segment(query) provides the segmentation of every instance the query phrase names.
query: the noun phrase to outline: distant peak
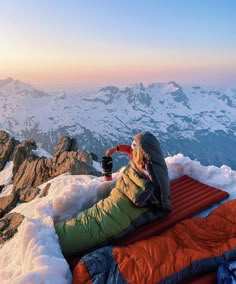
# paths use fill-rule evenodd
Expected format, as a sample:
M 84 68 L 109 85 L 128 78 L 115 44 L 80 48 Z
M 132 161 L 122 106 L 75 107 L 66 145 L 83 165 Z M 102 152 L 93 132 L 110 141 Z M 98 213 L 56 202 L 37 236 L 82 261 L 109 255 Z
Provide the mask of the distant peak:
M 107 92 L 115 94 L 118 93 L 119 90 L 120 89 L 115 86 L 110 85 L 112 86 L 107 86 L 99 90 L 99 93 L 102 92 L 108 93 Z
M 8 77 L 2 80 L 0 80 L 0 85 L 2 86 L 7 85 L 14 82 L 15 81 L 12 77 Z
M 171 81 L 167 83 L 170 85 L 172 85 L 177 88 L 181 88 L 180 84 L 179 86 L 175 81 Z

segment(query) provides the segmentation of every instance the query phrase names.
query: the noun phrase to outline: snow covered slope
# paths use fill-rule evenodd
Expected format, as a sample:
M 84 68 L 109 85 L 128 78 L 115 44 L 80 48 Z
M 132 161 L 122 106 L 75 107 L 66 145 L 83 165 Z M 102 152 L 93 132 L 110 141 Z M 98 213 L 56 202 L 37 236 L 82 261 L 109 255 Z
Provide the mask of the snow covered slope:
M 51 153 L 61 135 L 69 135 L 78 139 L 80 149 L 85 149 L 95 153 L 101 158 L 107 148 L 119 143 L 131 143 L 133 135 L 140 131 L 148 130 L 154 133 L 160 140 L 165 155 L 173 155 L 180 152 L 199 161 L 204 165 L 213 165 L 220 166 L 224 164 L 236 169 L 235 153 L 236 135 L 236 89 L 207 89 L 196 86 L 185 89 L 174 82 L 164 83 L 156 83 L 145 87 L 142 83 L 128 86 L 124 89 L 120 89 L 114 86 L 108 86 L 89 96 L 83 96 L 83 94 L 68 94 L 64 92 L 51 94 L 38 90 L 31 86 L 11 78 L 0 80 L 0 126 L 24 138 L 34 138 L 39 145 Z

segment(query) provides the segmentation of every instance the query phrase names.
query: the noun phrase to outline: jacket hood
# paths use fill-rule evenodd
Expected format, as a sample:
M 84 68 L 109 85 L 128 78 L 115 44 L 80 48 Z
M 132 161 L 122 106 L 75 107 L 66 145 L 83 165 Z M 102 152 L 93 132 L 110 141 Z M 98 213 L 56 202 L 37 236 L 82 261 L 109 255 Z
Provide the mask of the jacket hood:
M 156 163 L 163 166 L 163 167 L 167 167 L 166 166 L 160 144 L 157 138 L 151 133 L 147 131 L 143 131 L 145 132 L 141 132 L 134 136 L 134 139 L 137 145 L 140 149 L 138 149 L 142 151 L 143 155 L 147 161 L 155 162 Z
M 165 210 L 170 211 L 171 209 L 170 190 L 168 173 L 168 169 L 161 149 L 160 144 L 156 137 L 151 133 L 147 131 L 136 134 L 134 137 L 134 139 L 138 147 L 137 151 L 140 151 L 140 155 L 142 154 L 146 161 L 147 165 L 147 169 L 155 186 L 154 187 L 153 195 L 155 196 L 157 200 L 161 201 L 161 207 Z

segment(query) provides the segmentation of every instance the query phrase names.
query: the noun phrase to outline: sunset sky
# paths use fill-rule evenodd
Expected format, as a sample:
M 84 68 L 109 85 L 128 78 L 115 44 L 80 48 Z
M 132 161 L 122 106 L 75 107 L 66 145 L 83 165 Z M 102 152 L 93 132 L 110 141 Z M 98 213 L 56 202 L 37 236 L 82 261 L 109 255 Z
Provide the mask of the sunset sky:
M 167 82 L 173 80 L 180 83 L 193 84 L 206 84 L 216 86 L 236 87 L 236 0 L 230 0 L 64 0 L 0 0 L 0 80 L 9 77 L 37 85 L 78 84 L 90 85 L 107 84 L 123 85 L 138 82 L 146 84 L 156 82 Z

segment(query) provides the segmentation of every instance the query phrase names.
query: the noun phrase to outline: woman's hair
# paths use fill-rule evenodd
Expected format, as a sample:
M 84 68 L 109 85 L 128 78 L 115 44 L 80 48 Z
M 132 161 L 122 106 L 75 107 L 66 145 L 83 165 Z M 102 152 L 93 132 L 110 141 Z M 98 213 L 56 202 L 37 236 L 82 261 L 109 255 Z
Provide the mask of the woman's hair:
M 134 136 L 134 139 L 143 156 L 145 159 L 150 161 L 154 159 L 155 159 L 156 153 L 161 152 L 161 150 L 160 145 L 158 140 L 153 134 L 148 131 L 144 131 L 139 133 Z
M 133 160 L 135 164 L 138 168 L 142 169 L 144 165 L 144 157 L 142 149 L 139 147 L 138 146 L 137 151 L 133 151 Z
M 145 159 L 143 149 L 141 146 L 140 141 L 136 141 L 134 137 L 134 141 L 135 141 L 137 145 L 136 150 L 133 149 L 133 160 L 136 166 L 140 169 L 142 169 L 143 168 L 145 163 Z

